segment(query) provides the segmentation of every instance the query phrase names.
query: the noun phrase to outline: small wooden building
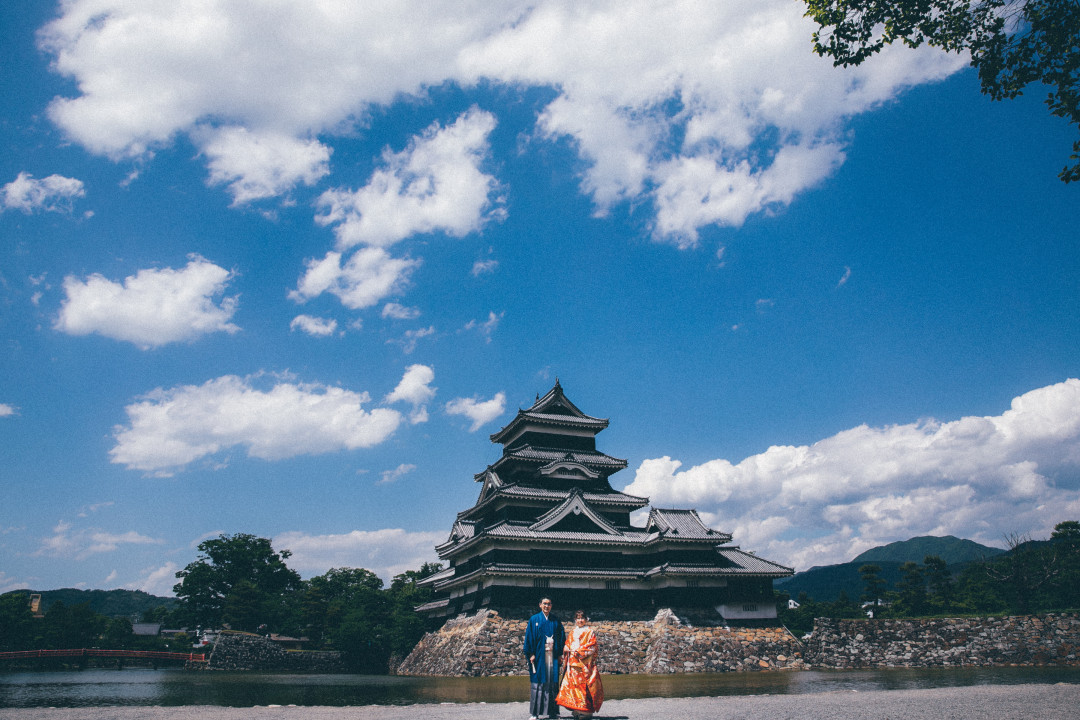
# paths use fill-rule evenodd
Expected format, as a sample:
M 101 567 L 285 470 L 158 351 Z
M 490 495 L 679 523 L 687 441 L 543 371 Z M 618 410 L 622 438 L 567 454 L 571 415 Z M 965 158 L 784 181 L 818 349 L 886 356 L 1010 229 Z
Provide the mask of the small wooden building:
M 435 548 L 448 567 L 420 582 L 434 589 L 437 599 L 417 609 L 432 618 L 449 617 L 487 607 L 534 607 L 540 595 L 550 595 L 558 607 L 629 609 L 652 613 L 663 606 L 698 611 L 725 621 L 767 620 L 776 617 L 771 580 L 793 574 L 793 570 L 730 545 L 732 535 L 707 527 L 694 509 L 650 509 L 644 527 L 631 525 L 631 514 L 648 506 L 649 499 L 615 491 L 609 477 L 627 466 L 627 462 L 596 450 L 596 435 L 608 426 L 608 420 L 586 415 L 567 398 L 558 380 L 554 387 L 490 438 L 503 446 L 501 457 L 474 478 L 482 485 L 475 506 L 458 513 L 447 541 Z

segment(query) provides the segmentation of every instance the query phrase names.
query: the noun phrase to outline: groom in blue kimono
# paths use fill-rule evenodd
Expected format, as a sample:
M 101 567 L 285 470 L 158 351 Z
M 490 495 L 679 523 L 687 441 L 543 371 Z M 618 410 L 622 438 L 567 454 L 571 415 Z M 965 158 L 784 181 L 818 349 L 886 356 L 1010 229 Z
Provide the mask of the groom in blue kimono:
M 564 629 L 559 619 L 551 613 L 552 603 L 550 598 L 544 597 L 539 604 L 540 611 L 529 619 L 524 641 L 524 654 L 529 662 L 531 690 L 530 697 L 530 720 L 536 720 L 545 715 L 551 718 L 559 717 L 559 707 L 554 700 L 558 692 L 559 674 L 559 665 L 565 641 Z

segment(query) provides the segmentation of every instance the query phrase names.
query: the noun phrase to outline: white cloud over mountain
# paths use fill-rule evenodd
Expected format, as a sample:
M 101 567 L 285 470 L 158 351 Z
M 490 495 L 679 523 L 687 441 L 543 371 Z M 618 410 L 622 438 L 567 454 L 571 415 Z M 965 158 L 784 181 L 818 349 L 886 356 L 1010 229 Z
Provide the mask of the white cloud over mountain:
M 995 417 L 966 417 L 950 422 L 929 421 L 875 428 L 860 425 L 808 446 L 773 447 L 736 464 L 718 458 L 683 470 L 681 462 L 667 456 L 643 461 L 625 492 L 650 497 L 653 506 L 696 506 L 712 526 L 734 533 L 735 542 L 797 568 L 847 561 L 872 546 L 920 535 L 953 535 L 999 546 L 1005 532 L 1040 527 L 1044 538 L 1058 521 L 1080 517 L 1080 380 L 1072 380 L 1034 390 L 1013 399 L 1010 409 Z
M 54 325 L 54 329 L 73 335 L 99 334 L 113 339 L 130 342 L 145 350 L 174 342 L 189 341 L 211 332 L 235 333 L 239 328 L 230 321 L 237 308 L 236 297 L 220 297 L 234 274 L 198 256 L 193 256 L 183 269 L 144 269 L 118 283 L 96 273 L 83 280 L 71 276 L 65 277 L 63 285 L 66 295 Z
M 225 376 L 199 384 L 152 391 L 125 408 L 129 425 L 115 428 L 116 444 L 110 452 L 112 462 L 153 474 L 169 475 L 196 461 L 240 445 L 249 456 L 269 460 L 371 447 L 385 441 L 399 426 L 403 417 L 396 410 L 385 408 L 364 409 L 371 399 L 367 393 L 313 383 L 298 383 L 276 378 L 268 389 L 262 389 L 262 378 Z
M 191 136 L 207 160 L 210 183 L 225 185 L 237 204 L 268 198 L 324 177 L 335 136 L 349 131 L 370 109 L 448 82 L 467 86 L 486 81 L 512 86 L 553 88 L 557 94 L 537 118 L 537 137 L 570 140 L 587 165 L 580 184 L 601 214 L 623 201 L 652 204 L 655 236 L 682 245 L 693 245 L 702 226 L 741 224 L 748 215 L 790 202 L 795 195 L 819 182 L 844 161 L 845 120 L 893 98 L 906 87 L 939 79 L 966 65 L 965 58 L 928 49 L 891 48 L 859 67 L 840 70 L 810 51 L 812 24 L 791 0 L 676 1 L 663 4 L 634 0 L 361 4 L 312 4 L 298 0 L 265 6 L 212 0 L 71 0 L 41 34 L 41 45 L 54 59 L 54 68 L 76 82 L 79 92 L 52 102 L 49 116 L 75 143 L 114 158 L 146 158 L 180 134 Z M 427 136 L 405 155 L 390 153 L 368 187 L 359 192 L 327 191 L 324 218 L 338 222 L 339 245 L 391 243 L 404 234 L 442 229 L 452 235 L 475 230 L 494 185 L 475 165 L 453 166 L 435 143 L 420 152 Z M 478 141 L 495 120 L 488 112 L 473 109 L 457 142 Z M 455 183 L 436 188 L 429 182 L 449 178 Z
M 322 574 L 332 568 L 356 567 L 369 569 L 389 585 L 394 575 L 410 570 L 417 570 L 425 562 L 437 562 L 434 546 L 446 540 L 447 532 L 409 532 L 398 528 L 369 531 L 355 530 L 350 533 L 314 535 L 299 531 L 284 532 L 274 537 L 272 543 L 276 551 L 287 550 L 293 552 L 287 564 L 305 577 Z

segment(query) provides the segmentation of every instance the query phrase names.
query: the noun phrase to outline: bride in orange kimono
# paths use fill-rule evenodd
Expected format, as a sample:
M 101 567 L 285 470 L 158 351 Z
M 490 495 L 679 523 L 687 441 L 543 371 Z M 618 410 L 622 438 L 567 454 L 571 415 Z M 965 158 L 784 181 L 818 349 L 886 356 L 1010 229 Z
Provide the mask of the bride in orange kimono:
M 565 673 L 556 700 L 557 704 L 570 710 L 575 718 L 587 719 L 602 706 L 604 695 L 598 669 L 598 647 L 595 631 L 588 626 L 584 611 L 578 610 L 575 614 L 575 626 L 567 635 L 564 651 L 564 661 Z

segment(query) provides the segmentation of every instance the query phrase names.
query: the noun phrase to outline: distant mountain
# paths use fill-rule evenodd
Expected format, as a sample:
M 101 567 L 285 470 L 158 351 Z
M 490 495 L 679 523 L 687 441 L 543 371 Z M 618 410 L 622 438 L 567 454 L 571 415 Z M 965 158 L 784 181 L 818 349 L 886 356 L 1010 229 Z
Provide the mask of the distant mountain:
M 858 569 L 868 563 L 860 562 L 853 562 L 834 565 L 815 567 L 786 578 L 774 581 L 774 588 L 779 591 L 788 592 L 793 599 L 797 599 L 800 593 L 804 592 L 812 599 L 823 602 L 829 602 L 837 600 L 842 592 L 846 593 L 849 599 L 858 601 L 863 592 L 864 583 Z M 899 569 L 902 563 L 882 561 L 876 563 L 881 569 L 879 576 L 891 588 L 901 576 Z
M 57 601 L 62 601 L 65 605 L 70 606 L 87 603 L 93 612 L 111 617 L 136 617 L 145 611 L 163 605 L 171 609 L 177 602 L 175 598 L 154 596 L 140 590 L 86 590 L 68 588 L 48 591 L 19 590 L 14 592 L 38 594 L 42 595 L 42 610 L 47 611 L 50 606 Z
M 903 541 L 899 541 L 867 550 L 854 558 L 851 563 L 872 563 L 891 562 L 902 563 L 907 561 L 922 563 L 926 556 L 935 555 L 941 558 L 948 565 L 956 565 L 989 558 L 1004 553 L 1002 549 L 986 546 L 973 541 L 949 536 L 940 537 L 934 536 L 920 536 Z
M 835 601 L 843 591 L 852 600 L 858 601 L 865 587 L 859 568 L 867 564 L 879 565 L 879 577 L 886 582 L 886 588 L 892 588 L 901 577 L 900 566 L 909 561 L 921 564 L 927 555 L 937 555 L 943 559 L 951 572 L 957 573 L 968 563 L 1003 554 L 1003 550 L 950 536 L 943 537 L 923 536 L 869 549 L 850 562 L 826 566 L 817 566 L 774 582 L 774 589 L 789 593 L 794 600 L 803 592 L 816 601 L 827 602 Z

